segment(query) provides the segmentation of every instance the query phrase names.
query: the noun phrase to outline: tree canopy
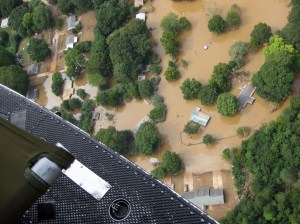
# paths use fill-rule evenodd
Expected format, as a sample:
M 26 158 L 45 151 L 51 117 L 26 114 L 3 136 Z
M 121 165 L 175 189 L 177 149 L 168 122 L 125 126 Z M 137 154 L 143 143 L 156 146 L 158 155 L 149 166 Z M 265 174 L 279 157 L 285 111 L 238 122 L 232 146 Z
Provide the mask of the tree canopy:
M 210 105 L 215 103 L 217 99 L 218 95 L 218 91 L 216 86 L 212 84 L 210 84 L 202 87 L 200 91 L 198 96 L 201 103 L 201 104 L 206 105 Z
M 67 75 L 71 78 L 77 79 L 80 75 L 84 66 L 85 66 L 85 60 L 83 55 L 77 50 L 73 48 L 74 49 L 68 49 L 68 50 L 65 55 L 65 63 L 67 67 Z
M 250 42 L 252 47 L 256 48 L 266 43 L 268 43 L 269 39 L 272 35 L 272 31 L 270 26 L 269 26 L 265 23 L 257 23 L 259 24 L 255 25 L 253 30 L 252 31 L 250 35 L 251 36 L 251 40 Z
M 123 103 L 123 96 L 118 89 L 114 88 L 113 89 L 109 89 L 104 91 L 102 91 L 97 95 L 96 99 L 98 103 L 104 106 L 108 106 L 117 107 L 121 106 Z
M 52 20 L 51 13 L 48 7 L 45 5 L 41 3 L 36 7 L 34 8 L 32 16 L 32 19 L 35 26 L 38 31 L 41 31 L 46 29 L 52 25 Z
M 0 46 L 0 67 L 5 66 L 7 66 L 15 63 L 14 56 L 7 50 L 2 46 Z
M 230 93 L 223 93 L 218 96 L 216 106 L 217 110 L 221 115 L 226 116 L 231 116 L 235 114 L 238 110 L 238 101 L 236 97 Z
M 104 36 L 108 36 L 110 34 L 117 28 L 121 26 L 123 22 L 127 19 L 127 17 L 129 14 L 129 9 L 127 5 L 117 0 L 109 0 L 111 1 L 106 1 L 102 4 L 98 8 L 95 13 L 97 24 L 97 26 L 99 30 Z
M 86 64 L 86 70 L 88 73 L 89 74 L 94 74 L 96 73 L 101 75 L 102 76 L 106 77 L 112 74 L 112 65 L 108 53 L 107 49 L 105 52 L 99 52 L 93 53 L 91 54 L 89 59 Z
M 183 131 L 188 134 L 197 134 L 200 129 L 200 124 L 196 123 L 192 121 L 190 121 L 184 126 L 184 130 Z
M 158 103 L 156 104 L 155 104 L 154 108 L 150 111 L 149 116 L 149 118 L 155 122 L 161 122 L 165 120 L 166 118 L 167 108 L 165 104 L 163 103 Z
M 226 218 L 220 221 L 224 224 L 241 223 L 256 223 L 259 219 L 259 223 L 298 223 L 300 218 L 299 213 L 299 204 L 298 199 L 300 194 L 299 175 L 300 158 L 299 141 L 300 138 L 299 133 L 300 121 L 298 117 L 300 109 L 300 98 L 298 97 L 291 100 L 290 108 L 286 109 L 280 117 L 275 121 L 263 126 L 257 131 L 252 136 L 249 140 L 243 141 L 240 147 L 233 149 L 231 155 L 232 170 L 237 191 L 241 200 L 234 210 L 228 213 Z
M 180 77 L 180 73 L 176 66 L 176 64 L 172 62 L 169 62 L 169 65 L 167 69 L 164 74 L 166 80 L 170 82 L 172 82 L 178 80 Z
M 229 27 L 233 29 L 237 29 L 240 25 L 241 24 L 240 9 L 238 5 L 237 4 L 233 4 L 227 14 L 226 18 L 226 22 Z
M 161 165 L 167 172 L 172 174 L 176 174 L 182 171 L 184 167 L 183 163 L 180 157 L 177 153 L 176 153 L 168 150 L 164 152 L 162 161 L 162 165 Z
M 0 0 L 0 11 L 1 15 L 8 17 L 14 8 L 18 7 L 19 6 L 23 3 L 22 0 Z
M 219 34 L 223 33 L 226 29 L 227 25 L 224 19 L 219 15 L 215 15 L 209 20 L 208 24 L 208 28 L 210 32 L 213 32 L 219 35 Z
M 136 134 L 135 139 L 135 143 L 137 151 L 142 154 L 149 155 L 150 155 L 156 151 L 159 147 L 161 143 L 161 137 L 156 126 L 153 122 L 144 122 L 139 128 Z
M 180 87 L 181 90 L 183 94 L 184 99 L 188 100 L 197 99 L 198 96 L 200 91 L 201 91 L 202 85 L 201 83 L 193 78 L 192 80 L 188 79 L 185 80 Z
M 235 62 L 237 67 L 239 68 L 245 64 L 245 58 L 247 55 L 249 51 L 249 44 L 241 41 L 237 41 L 239 42 L 235 42 L 231 47 L 229 51 L 229 54 L 231 58 L 231 60 Z
M 231 89 L 231 67 L 224 63 L 219 63 L 218 65 L 214 66 L 213 72 L 209 82 L 210 85 L 214 85 L 217 89 L 219 94 L 220 93 L 227 92 Z
M 48 46 L 44 39 L 40 39 L 32 38 L 31 40 L 30 38 L 29 44 L 27 48 L 27 50 L 29 54 L 31 59 L 36 61 L 39 62 L 43 61 L 44 60 L 49 56 L 51 55 L 51 51 Z
M 132 132 L 129 130 L 120 131 L 116 130 L 116 128 L 112 126 L 107 127 L 109 128 L 99 130 L 96 135 L 95 138 L 103 143 L 112 149 L 121 154 L 124 155 L 128 154 L 132 149 L 133 148 L 134 138 Z
M 56 72 L 52 74 L 52 81 L 51 88 L 53 93 L 57 96 L 58 96 L 62 95 L 63 91 L 63 89 L 64 81 L 60 72 Z
M 278 36 L 279 35 L 275 35 L 271 37 L 270 36 L 269 43 L 270 41 L 270 45 L 265 47 L 263 50 L 264 50 L 264 54 L 267 56 L 270 55 L 275 52 L 281 51 L 285 51 L 292 54 L 296 52 L 293 46 L 288 44 L 285 44 L 282 37 Z
M 10 66 L 6 66 L 0 67 L 0 83 L 20 93 L 20 94 L 25 95 L 27 92 L 29 84 L 29 79 L 27 74 L 22 68 L 17 65 L 8 65 Z

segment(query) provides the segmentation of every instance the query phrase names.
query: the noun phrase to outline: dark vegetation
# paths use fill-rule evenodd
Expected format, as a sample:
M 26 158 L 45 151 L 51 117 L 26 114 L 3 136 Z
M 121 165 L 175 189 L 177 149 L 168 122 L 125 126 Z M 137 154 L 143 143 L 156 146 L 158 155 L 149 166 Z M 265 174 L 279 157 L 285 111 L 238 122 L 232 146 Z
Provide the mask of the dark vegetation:
M 200 124 L 196 123 L 192 121 L 190 121 L 184 126 L 184 130 L 183 131 L 188 134 L 197 134 L 199 132 L 200 128 Z
M 54 72 L 56 73 L 52 74 L 52 81 L 51 88 L 53 93 L 57 96 L 58 96 L 62 95 L 63 91 L 63 89 L 64 81 L 60 72 Z

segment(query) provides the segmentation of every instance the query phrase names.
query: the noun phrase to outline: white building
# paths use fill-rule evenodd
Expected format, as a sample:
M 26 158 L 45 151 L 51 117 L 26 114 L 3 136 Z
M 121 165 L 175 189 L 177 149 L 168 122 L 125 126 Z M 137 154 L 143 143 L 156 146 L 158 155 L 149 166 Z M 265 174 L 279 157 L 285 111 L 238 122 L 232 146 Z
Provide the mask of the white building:
M 7 28 L 10 26 L 8 24 L 9 18 L 6 18 L 2 20 L 1 23 L 1 28 Z

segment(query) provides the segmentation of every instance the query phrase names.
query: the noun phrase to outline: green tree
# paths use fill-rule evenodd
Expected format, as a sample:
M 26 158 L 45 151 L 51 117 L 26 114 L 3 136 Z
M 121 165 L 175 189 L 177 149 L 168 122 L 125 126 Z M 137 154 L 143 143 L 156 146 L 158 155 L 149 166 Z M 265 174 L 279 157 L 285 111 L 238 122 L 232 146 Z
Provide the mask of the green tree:
M 213 136 L 209 134 L 207 134 L 203 136 L 203 143 L 207 145 L 210 144 L 215 144 L 216 142 L 216 138 Z
M 77 79 L 80 75 L 84 66 L 85 66 L 85 61 L 84 57 L 78 50 L 74 49 L 68 49 L 68 50 L 65 55 L 65 63 L 67 67 L 67 75 L 71 78 Z
M 28 76 L 24 70 L 18 66 L 16 65 L 8 65 L 10 66 L 6 66 L 0 67 L 0 83 L 18 92 L 23 95 L 25 95 L 27 92 L 29 84 L 29 80 Z
M 89 75 L 90 74 L 96 74 L 94 73 L 100 74 L 103 76 L 108 76 L 112 74 L 112 66 L 111 61 L 108 55 L 109 54 L 105 52 L 103 53 L 93 53 L 91 54 L 89 59 L 86 64 L 86 69 Z
M 278 36 L 279 35 L 275 35 L 271 37 L 269 41 L 270 43 L 270 45 L 265 47 L 263 50 L 265 55 L 267 56 L 270 55 L 275 52 L 281 51 L 285 51 L 292 54 L 296 52 L 293 46 L 291 45 L 285 44 L 282 37 Z
M 249 44 L 241 41 L 237 41 L 239 42 L 235 42 L 231 47 L 229 51 L 229 54 L 231 58 L 231 60 L 235 62 L 236 63 L 236 67 L 240 68 L 241 67 L 245 64 L 245 58 L 247 55 L 249 51 Z
M 255 25 L 253 30 L 250 35 L 251 37 L 251 39 L 250 44 L 252 48 L 257 48 L 266 43 L 268 43 L 269 39 L 272 35 L 272 31 L 270 26 L 269 26 L 265 23 L 258 23 L 260 24 Z
M 157 103 L 154 107 L 150 112 L 149 114 L 149 118 L 155 122 L 161 122 L 165 120 L 166 118 L 167 108 L 165 104 L 163 103 Z
M 121 106 L 123 103 L 123 97 L 121 93 L 115 88 L 114 89 L 110 89 L 103 91 L 102 91 L 97 95 L 96 99 L 98 103 L 104 106 L 108 106 L 117 107 Z
M 179 20 L 180 28 L 181 31 L 186 30 L 190 30 L 192 26 L 189 20 L 185 17 L 181 17 Z
M 85 98 L 87 94 L 84 89 L 77 89 L 76 94 L 82 99 L 84 99 Z
M 147 155 L 151 155 L 153 153 L 159 148 L 161 141 L 161 137 L 155 124 L 151 122 L 144 122 L 139 128 L 136 134 L 135 138 L 135 142 L 136 148 L 139 153 Z
M 63 119 L 68 121 L 71 122 L 71 123 L 76 125 L 77 121 L 74 117 L 73 115 L 66 111 L 62 111 L 61 114 L 61 116 Z
M 193 78 L 191 81 L 189 78 L 185 80 L 180 87 L 181 90 L 183 94 L 184 98 L 184 99 L 189 100 L 196 99 L 198 97 L 200 90 L 201 92 L 202 84 L 198 81 Z
M 241 19 L 240 15 L 237 11 L 233 10 L 230 10 L 227 15 L 226 18 L 226 22 L 229 27 L 233 29 L 237 29 L 240 25 L 241 23 Z
M 289 23 L 278 33 L 284 38 L 284 42 L 290 44 L 292 44 L 299 52 L 300 48 L 300 27 L 298 24 L 294 23 Z
M 36 61 L 39 62 L 44 60 L 51 55 L 51 51 L 48 46 L 44 39 L 40 39 L 32 38 L 31 40 L 30 38 L 29 44 L 27 48 L 27 50 L 29 54 L 31 59 Z
M 178 16 L 171 12 L 161 20 L 160 24 L 161 28 L 165 31 L 169 31 L 176 34 L 181 31 L 181 25 L 178 19 Z
M 7 66 L 15 63 L 14 58 L 14 56 L 7 50 L 2 46 L 0 46 L 0 67 L 5 66 Z
M 292 83 L 294 79 L 294 75 L 289 68 L 274 61 L 270 61 L 263 64 L 260 69 L 257 73 L 253 75 L 252 79 L 252 83 L 256 88 L 256 93 L 261 97 L 266 99 L 270 101 L 279 103 L 286 99 L 290 93 Z
M 149 70 L 151 73 L 159 75 L 161 73 L 162 69 L 162 67 L 156 64 L 151 64 L 149 68 Z
M 227 92 L 231 89 L 231 82 L 230 80 L 232 75 L 231 74 L 231 70 L 229 66 L 227 64 L 223 63 L 219 63 L 218 65 L 214 66 L 213 72 L 209 82 L 210 85 L 214 85 L 217 89 L 219 94 L 220 93 Z
M 164 48 L 165 53 L 170 55 L 174 57 L 176 57 L 178 54 L 179 49 L 181 45 L 180 43 L 181 42 L 177 40 L 177 34 L 173 32 L 169 31 L 164 31 L 160 40 Z
M 209 84 L 202 87 L 200 91 L 198 96 L 201 103 L 201 104 L 206 105 L 210 105 L 215 103 L 217 99 L 218 95 L 218 93 L 217 88 L 213 85 Z
M 155 178 L 159 179 L 163 179 L 167 174 L 165 170 L 162 166 L 159 166 L 157 167 L 151 171 L 151 173 Z
M 188 134 L 196 134 L 198 133 L 200 129 L 200 125 L 199 124 L 192 121 L 190 121 L 184 126 L 184 130 L 183 131 Z
M 64 14 L 68 15 L 70 13 L 74 13 L 75 7 L 75 6 L 71 0 L 58 0 L 58 1 L 57 5 L 60 11 Z
M 208 24 L 208 28 L 210 32 L 213 32 L 217 34 L 218 35 L 222 33 L 226 30 L 226 23 L 224 19 L 220 16 L 218 15 L 213 16 L 209 21 Z
M 61 107 L 65 110 L 69 111 L 73 111 L 80 108 L 82 105 L 82 101 L 80 99 L 76 98 L 72 98 L 68 100 L 65 100 L 62 102 Z
M 19 32 L 20 28 L 22 25 L 22 21 L 24 16 L 27 11 L 28 13 L 28 9 L 27 5 L 23 4 L 13 9 L 10 14 L 9 19 L 10 27 L 14 30 L 18 32 Z
M 152 96 L 154 92 L 153 86 L 152 85 L 150 81 L 146 79 L 144 80 L 142 80 L 138 82 L 138 87 L 139 93 L 142 98 L 148 98 Z
M 62 95 L 63 91 L 63 89 L 64 81 L 60 72 L 56 72 L 52 74 L 52 81 L 51 88 L 53 93 L 57 96 L 58 96 Z
M 83 41 L 78 43 L 77 43 L 74 48 L 80 52 L 81 53 L 90 53 L 91 49 L 92 43 L 91 41 Z
M 227 148 L 223 150 L 222 154 L 222 158 L 227 161 L 230 161 L 231 157 L 231 152 L 229 148 Z
M 9 39 L 9 35 L 5 30 L 1 30 L 0 33 L 0 45 L 2 46 L 6 46 Z
M 179 155 L 176 153 L 168 150 L 164 152 L 161 166 L 168 172 L 174 174 L 176 174 L 182 171 L 184 167 L 183 162 Z
M 300 5 L 299 4 L 295 4 L 297 5 L 294 5 L 289 13 L 288 18 L 288 22 L 290 23 L 299 24 L 300 9 Z
M 33 14 L 32 16 L 33 22 L 37 30 L 40 31 L 44 30 L 48 28 L 52 25 L 52 19 L 50 11 L 47 6 L 43 4 L 39 4 L 36 8 L 34 8 Z
M 19 6 L 23 4 L 22 0 L 0 0 L 0 12 L 2 16 L 8 17 L 14 8 L 15 8 Z
M 172 82 L 178 80 L 180 77 L 180 73 L 178 69 L 177 70 L 176 65 L 171 65 L 171 67 L 169 62 L 169 66 L 165 72 L 164 75 L 167 81 Z
M 163 103 L 164 101 L 164 97 L 163 97 L 160 95 L 156 93 L 155 92 L 151 99 L 151 102 L 154 106 L 160 103 Z
M 122 23 L 126 20 L 128 15 L 129 15 L 129 9 L 127 5 L 120 2 L 116 0 L 111 0 L 109 1 L 105 1 L 99 8 L 95 13 L 96 18 L 97 22 L 97 26 L 102 34 L 105 36 L 107 36 L 111 33 L 117 28 L 122 25 Z
M 22 23 L 21 25 L 27 30 L 27 34 L 29 34 L 33 33 L 33 30 L 37 29 L 34 27 L 33 20 L 33 14 L 31 13 L 25 13 L 25 15 L 23 17 Z
M 223 93 L 218 96 L 216 105 L 217 109 L 217 110 L 221 115 L 226 116 L 231 116 L 235 114 L 238 110 L 238 102 L 237 98 L 233 95 L 229 93 Z
M 95 74 L 88 74 L 88 80 L 89 84 L 91 84 L 93 86 L 97 86 L 100 90 L 104 90 L 108 88 L 107 78 L 103 77 L 102 75 L 98 73 L 93 73 Z
M 98 140 L 117 152 L 124 155 L 129 153 L 132 150 L 134 139 L 132 132 L 130 130 L 118 131 L 117 131 L 115 127 L 111 126 L 110 126 L 106 129 L 100 129 L 97 133 L 95 137 Z

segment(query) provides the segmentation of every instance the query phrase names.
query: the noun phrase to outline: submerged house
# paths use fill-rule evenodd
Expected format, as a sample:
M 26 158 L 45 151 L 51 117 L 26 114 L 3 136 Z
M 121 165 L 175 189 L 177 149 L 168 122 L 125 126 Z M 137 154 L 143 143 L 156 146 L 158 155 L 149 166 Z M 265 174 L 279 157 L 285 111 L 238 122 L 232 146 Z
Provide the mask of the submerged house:
M 237 98 L 238 98 L 239 105 L 239 109 L 244 108 L 248 103 L 252 105 L 255 100 L 255 98 L 251 96 L 253 95 L 255 91 L 255 87 L 254 87 L 250 85 L 244 85 L 244 86 L 239 88 L 241 91 Z
M 223 189 L 216 189 L 210 188 L 206 187 L 208 188 L 200 188 L 193 192 L 184 192 L 182 196 L 190 201 L 196 205 L 200 206 L 204 206 L 215 205 L 224 204 L 224 193 Z
M 196 107 L 192 113 L 191 114 L 189 120 L 199 124 L 203 126 L 207 126 L 208 123 L 211 117 L 210 115 L 203 113 L 199 107 Z

